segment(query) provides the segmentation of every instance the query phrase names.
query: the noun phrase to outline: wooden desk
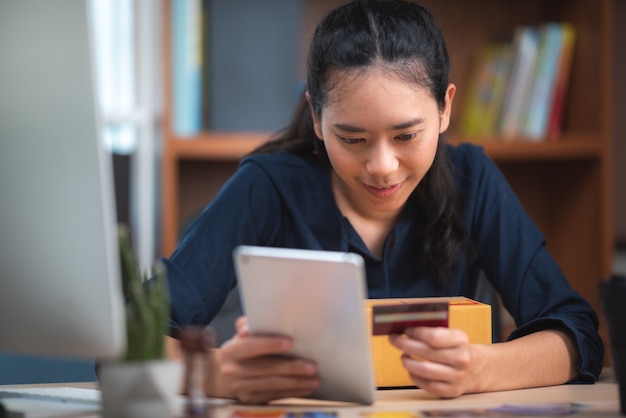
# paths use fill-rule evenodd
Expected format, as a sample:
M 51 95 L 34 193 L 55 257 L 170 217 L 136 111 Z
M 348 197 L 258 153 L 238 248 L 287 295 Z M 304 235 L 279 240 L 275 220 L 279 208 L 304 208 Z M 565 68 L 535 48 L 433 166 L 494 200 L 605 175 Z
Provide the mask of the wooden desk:
M 385 411 L 406 411 L 415 412 L 431 410 L 469 409 L 474 410 L 501 406 L 505 404 L 514 404 L 535 405 L 545 403 L 563 403 L 571 402 L 583 404 L 587 406 L 575 415 L 578 417 L 619 417 L 619 404 L 617 398 L 617 385 L 610 383 L 599 383 L 593 386 L 562 386 L 512 391 L 465 395 L 456 399 L 447 400 L 437 399 L 422 391 L 400 390 L 391 392 L 387 391 L 381 393 L 378 401 L 372 407 L 360 407 L 324 408 L 337 411 L 339 417 L 352 417 L 365 418 L 364 412 Z M 228 417 L 228 414 L 218 416 Z
M 580 411 L 572 416 L 576 418 L 583 417 L 595 418 L 620 417 L 618 387 L 611 373 L 608 369 L 601 376 L 599 382 L 593 385 L 566 385 L 510 391 L 464 395 L 455 399 L 446 400 L 438 399 L 421 390 L 387 390 L 378 392 L 378 400 L 374 405 L 368 406 L 351 405 L 298 399 L 288 399 L 264 407 L 230 404 L 216 409 L 213 416 L 217 418 L 230 418 L 235 410 L 257 410 L 261 409 L 274 410 L 278 409 L 293 411 L 331 411 L 336 413 L 338 418 L 368 418 L 367 412 L 414 412 L 416 417 L 420 416 L 418 411 L 431 410 L 471 409 L 475 410 L 500 406 L 504 404 L 527 405 L 534 405 L 548 403 L 575 403 L 585 405 Z M 95 388 L 96 384 L 61 384 L 57 386 L 65 386 Z M 97 415 L 81 415 L 81 417 L 97 417 Z
M 504 404 L 514 404 L 535 405 L 545 403 L 578 403 L 586 406 L 572 417 L 591 417 L 595 418 L 614 417 L 620 417 L 618 387 L 610 371 L 605 371 L 601 376 L 600 381 L 593 385 L 564 385 L 540 388 L 465 395 L 458 398 L 445 400 L 436 398 L 421 390 L 394 390 L 378 391 L 378 401 L 373 406 L 334 406 L 326 405 L 322 408 L 317 407 L 323 403 L 310 401 L 310 405 L 303 407 L 301 399 L 297 403 L 290 400 L 277 403 L 278 407 L 288 406 L 292 409 L 307 410 L 311 409 L 336 411 L 339 418 L 368 418 L 366 412 L 385 411 L 404 411 L 415 412 L 418 418 L 418 411 L 442 409 L 480 409 L 500 406 Z M 245 409 L 240 406 L 229 406 L 229 412 L 219 414 L 216 417 L 228 417 L 230 411 L 234 409 Z

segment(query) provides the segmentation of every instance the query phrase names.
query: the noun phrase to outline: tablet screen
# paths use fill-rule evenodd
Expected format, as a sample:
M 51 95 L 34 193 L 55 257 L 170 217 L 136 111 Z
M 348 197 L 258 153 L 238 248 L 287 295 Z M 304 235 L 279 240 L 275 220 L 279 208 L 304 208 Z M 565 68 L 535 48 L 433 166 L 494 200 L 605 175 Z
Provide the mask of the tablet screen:
M 359 255 L 351 253 L 249 246 L 240 246 L 235 249 L 234 258 L 239 290 L 244 311 L 248 319 L 251 333 L 287 335 L 294 340 L 292 355 L 313 360 L 317 363 L 321 386 L 313 393 L 312 398 L 370 404 L 375 400 L 375 384 L 371 351 L 370 331 L 365 310 L 366 288 L 364 262 Z

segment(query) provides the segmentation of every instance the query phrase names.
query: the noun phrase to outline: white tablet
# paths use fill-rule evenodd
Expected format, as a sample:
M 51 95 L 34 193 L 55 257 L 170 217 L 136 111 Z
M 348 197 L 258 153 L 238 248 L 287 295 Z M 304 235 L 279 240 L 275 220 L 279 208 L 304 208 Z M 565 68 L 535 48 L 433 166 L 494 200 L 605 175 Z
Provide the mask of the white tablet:
M 292 355 L 313 360 L 317 363 L 321 385 L 311 396 L 311 398 L 369 404 L 374 403 L 376 390 L 371 350 L 370 333 L 365 310 L 366 291 L 364 261 L 359 255 L 351 253 L 245 246 L 235 248 L 234 258 L 239 290 L 244 312 L 247 316 L 251 332 L 255 334 L 278 334 L 290 336 L 294 342 Z

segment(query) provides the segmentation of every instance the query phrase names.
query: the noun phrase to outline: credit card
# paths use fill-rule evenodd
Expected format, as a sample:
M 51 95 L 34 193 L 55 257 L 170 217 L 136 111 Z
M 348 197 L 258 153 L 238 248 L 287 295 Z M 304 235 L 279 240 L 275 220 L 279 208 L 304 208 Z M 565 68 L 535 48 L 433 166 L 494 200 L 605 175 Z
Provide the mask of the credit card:
M 429 302 L 407 303 L 398 302 L 400 303 L 378 305 L 374 305 L 372 311 L 372 331 L 373 335 L 384 335 L 398 333 L 403 333 L 409 327 L 421 326 L 442 327 L 448 327 L 449 310 L 448 309 L 448 302 Z

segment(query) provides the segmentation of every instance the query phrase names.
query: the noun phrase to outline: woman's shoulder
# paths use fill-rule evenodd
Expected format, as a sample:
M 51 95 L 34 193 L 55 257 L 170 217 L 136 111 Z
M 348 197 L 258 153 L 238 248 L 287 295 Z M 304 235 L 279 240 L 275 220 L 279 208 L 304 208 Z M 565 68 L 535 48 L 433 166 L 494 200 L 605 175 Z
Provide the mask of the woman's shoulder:
M 288 151 L 278 151 L 270 153 L 249 155 L 242 160 L 239 171 L 243 171 L 253 176 L 259 175 L 263 175 L 270 179 L 274 185 L 280 189 L 298 190 L 302 188 L 319 187 L 329 181 L 328 170 L 324 168 L 322 163 L 309 159 L 304 158 Z
M 302 157 L 287 151 L 280 151 L 271 153 L 250 155 L 243 160 L 239 171 L 246 171 L 245 175 L 253 186 L 261 181 L 266 182 L 266 187 L 271 189 L 280 195 L 282 200 L 290 209 L 304 215 L 306 219 L 315 219 L 323 213 L 328 213 L 334 208 L 329 172 L 322 163 Z M 263 187 L 254 187 L 257 191 Z M 259 180 L 262 176 L 265 180 Z
M 274 173 L 285 171 L 290 171 L 294 169 L 305 170 L 319 170 L 319 164 L 317 164 L 313 161 L 303 158 L 291 152 L 285 151 L 279 151 L 275 152 L 258 154 L 253 154 L 245 157 L 241 163 L 241 167 L 250 164 L 260 167 L 267 171 Z
M 466 178 L 471 177 L 489 175 L 498 173 L 498 169 L 492 160 L 484 151 L 483 147 L 470 143 L 462 143 L 458 144 L 448 144 L 447 147 L 448 154 L 452 165 L 455 169 L 456 174 Z
M 461 143 L 455 144 L 450 143 L 446 144 L 448 153 L 450 156 L 452 161 L 455 165 L 459 164 L 466 163 L 476 162 L 483 159 L 487 157 L 484 151 L 483 147 L 472 143 L 465 142 Z

